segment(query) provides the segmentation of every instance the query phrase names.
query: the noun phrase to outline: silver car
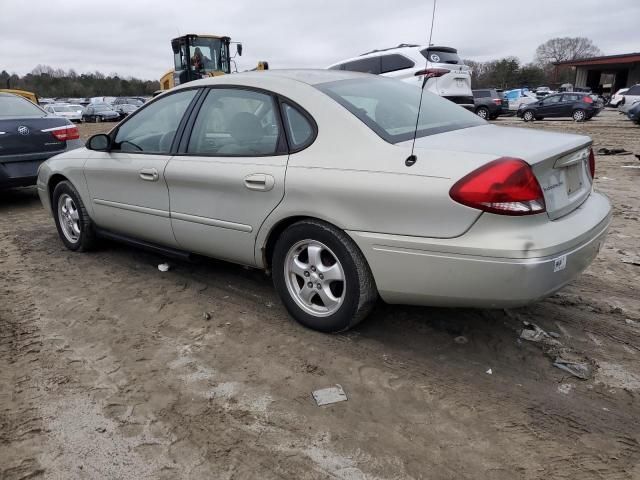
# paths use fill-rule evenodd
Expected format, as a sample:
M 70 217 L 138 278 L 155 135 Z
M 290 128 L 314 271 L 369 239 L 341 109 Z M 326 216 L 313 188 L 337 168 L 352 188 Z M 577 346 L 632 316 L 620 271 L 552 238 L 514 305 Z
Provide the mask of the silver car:
M 50 159 L 39 170 L 38 191 L 43 204 L 51 211 L 63 243 L 73 251 L 89 250 L 99 235 L 175 251 L 196 253 L 271 271 L 276 288 L 291 316 L 308 327 L 327 332 L 346 330 L 364 318 L 380 296 L 385 302 L 455 307 L 516 307 L 544 298 L 574 279 L 596 258 L 612 218 L 608 199 L 592 189 L 595 162 L 589 137 L 490 125 L 473 114 L 437 96 L 425 92 L 418 118 L 420 90 L 403 82 L 371 75 L 337 71 L 269 71 L 208 78 L 175 88 L 147 103 L 106 135 L 96 135 L 82 148 Z

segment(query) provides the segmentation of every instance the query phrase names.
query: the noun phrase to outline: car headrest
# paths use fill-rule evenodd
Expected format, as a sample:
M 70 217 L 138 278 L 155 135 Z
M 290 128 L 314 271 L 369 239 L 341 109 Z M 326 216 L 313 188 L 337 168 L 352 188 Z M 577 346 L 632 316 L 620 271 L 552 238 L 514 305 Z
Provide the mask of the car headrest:
M 240 112 L 233 117 L 229 126 L 229 132 L 234 139 L 239 142 L 256 142 L 263 138 L 264 132 L 263 128 L 258 118 L 253 114 L 246 112 Z

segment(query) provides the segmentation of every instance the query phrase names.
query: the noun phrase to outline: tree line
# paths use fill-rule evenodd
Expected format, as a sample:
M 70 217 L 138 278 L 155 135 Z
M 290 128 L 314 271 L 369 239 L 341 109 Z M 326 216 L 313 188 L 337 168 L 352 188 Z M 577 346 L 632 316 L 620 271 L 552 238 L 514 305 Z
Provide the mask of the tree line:
M 101 96 L 146 96 L 161 88 L 158 81 L 143 80 L 130 77 L 124 79 L 116 74 L 106 75 L 98 71 L 91 73 L 78 74 L 73 69 L 66 71 L 62 69 L 55 69 L 46 65 L 38 65 L 29 73 L 23 76 L 19 76 L 15 74 L 10 74 L 5 70 L 0 71 L 0 88 L 22 89 L 36 93 L 40 98 L 55 97 L 83 98 Z
M 574 69 L 567 67 L 556 68 L 555 63 L 598 56 L 604 54 L 590 39 L 582 37 L 566 37 L 562 38 L 553 38 L 537 47 L 534 61 L 523 65 L 517 57 L 509 57 L 483 62 L 478 62 L 471 60 L 464 60 L 465 64 L 472 68 L 472 88 L 487 88 L 491 87 L 506 89 L 522 87 L 534 87 L 544 85 L 550 86 L 565 83 L 572 83 L 574 79 Z

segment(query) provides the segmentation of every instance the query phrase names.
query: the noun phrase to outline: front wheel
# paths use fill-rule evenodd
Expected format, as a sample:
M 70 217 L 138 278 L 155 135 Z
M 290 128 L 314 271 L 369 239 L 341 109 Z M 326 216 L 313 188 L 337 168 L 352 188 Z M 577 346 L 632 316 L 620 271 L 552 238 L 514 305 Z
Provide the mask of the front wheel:
M 572 117 L 574 121 L 578 122 L 582 122 L 585 120 L 586 116 L 585 111 L 581 109 L 578 109 L 573 112 Z
M 90 249 L 95 245 L 96 239 L 93 224 L 77 191 L 69 181 L 62 181 L 56 185 L 52 198 L 52 206 L 54 210 L 54 219 L 60 237 L 67 248 L 73 251 L 85 251 Z
M 274 251 L 272 261 L 274 284 L 285 306 L 293 318 L 306 327 L 323 332 L 340 332 L 353 327 L 367 316 L 377 300 L 377 291 L 371 271 L 363 255 L 356 245 L 344 232 L 329 224 L 315 220 L 304 220 L 294 224 L 285 230 L 277 241 Z
M 530 110 L 526 110 L 523 115 L 523 119 L 525 122 L 529 122 L 533 121 L 535 117 L 533 112 Z

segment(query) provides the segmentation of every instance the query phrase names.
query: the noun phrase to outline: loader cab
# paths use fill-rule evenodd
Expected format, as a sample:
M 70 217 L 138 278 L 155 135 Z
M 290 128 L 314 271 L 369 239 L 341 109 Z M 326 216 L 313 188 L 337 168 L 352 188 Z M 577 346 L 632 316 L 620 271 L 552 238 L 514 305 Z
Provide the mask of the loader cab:
M 176 85 L 203 78 L 231 73 L 229 49 L 230 37 L 204 36 L 190 34 L 176 38 L 171 41 L 174 57 L 174 81 Z M 238 52 L 241 52 L 241 45 L 238 45 Z

